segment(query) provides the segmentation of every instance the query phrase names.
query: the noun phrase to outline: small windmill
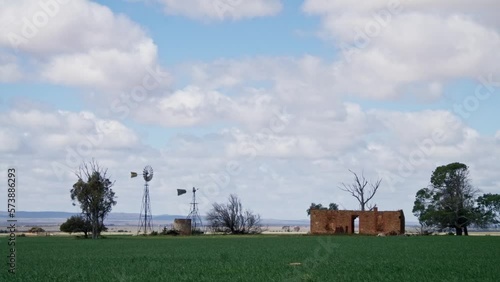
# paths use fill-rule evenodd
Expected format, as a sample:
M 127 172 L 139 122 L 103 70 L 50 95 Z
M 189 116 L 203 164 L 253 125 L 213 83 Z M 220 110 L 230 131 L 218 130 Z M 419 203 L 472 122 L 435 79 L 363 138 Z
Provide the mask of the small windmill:
M 192 190 L 193 195 L 192 198 L 192 203 L 190 203 L 190 212 L 188 216 L 185 218 L 190 219 L 191 219 L 191 225 L 192 231 L 198 230 L 203 227 L 201 217 L 199 216 L 198 209 L 198 204 L 196 201 L 196 192 L 200 189 L 198 188 L 193 187 Z M 179 196 L 184 194 L 188 192 L 184 189 L 177 189 L 177 192 L 178 196 Z
M 144 192 L 142 200 L 141 209 L 137 233 L 138 235 L 142 229 L 144 231 L 143 235 L 147 235 L 148 233 L 153 231 L 153 227 L 151 207 L 149 191 L 149 185 L 148 183 L 152 180 L 153 176 L 153 171 L 152 167 L 148 165 L 144 168 L 143 173 L 143 177 L 145 181 L 144 188 Z M 138 174 L 135 172 L 131 172 L 131 178 L 137 177 Z

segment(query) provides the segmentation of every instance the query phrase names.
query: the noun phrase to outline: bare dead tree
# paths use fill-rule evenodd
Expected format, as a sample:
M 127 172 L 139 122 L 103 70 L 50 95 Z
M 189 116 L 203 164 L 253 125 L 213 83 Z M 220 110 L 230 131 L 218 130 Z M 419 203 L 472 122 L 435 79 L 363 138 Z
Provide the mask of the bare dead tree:
M 349 170 L 354 176 L 354 183 L 348 184 L 342 183 L 342 186 L 338 188 L 346 192 L 350 193 L 354 198 L 356 198 L 359 203 L 361 211 L 365 211 L 367 206 L 371 211 L 375 206 L 367 204 L 373 198 L 377 191 L 380 186 L 382 179 L 377 180 L 375 183 L 370 183 L 365 177 L 363 172 L 359 178 L 357 174 L 351 170 Z
M 260 215 L 254 213 L 248 210 L 243 210 L 241 202 L 237 196 L 232 194 L 229 197 L 227 204 L 214 203 L 211 210 L 207 213 L 207 218 L 213 231 L 235 234 L 261 233 L 261 220 Z

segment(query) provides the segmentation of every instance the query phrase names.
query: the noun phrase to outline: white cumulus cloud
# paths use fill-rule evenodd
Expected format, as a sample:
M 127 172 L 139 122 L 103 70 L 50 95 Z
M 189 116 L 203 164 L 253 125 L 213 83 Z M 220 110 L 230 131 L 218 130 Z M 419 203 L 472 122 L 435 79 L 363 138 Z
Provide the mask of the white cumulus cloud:
M 428 90 L 412 94 L 429 100 L 441 96 L 441 87 L 435 87 L 451 80 L 466 77 L 473 79 L 491 74 L 499 74 L 497 64 L 500 59 L 500 54 L 494 50 L 500 49 L 500 25 L 497 17 L 493 16 L 492 11 L 500 8 L 499 2 L 487 0 L 471 2 L 467 1 L 370 1 L 366 2 L 305 0 L 303 7 L 304 12 L 322 17 L 322 36 L 332 41 L 338 52 L 339 60 L 336 64 L 337 80 L 344 91 L 367 98 L 384 99 L 394 99 L 415 88 Z
M 2 7 L 0 14 L 2 21 L 0 25 L 0 46 L 6 49 L 9 53 L 24 59 L 25 63 L 24 69 L 25 77 L 27 72 L 34 73 L 33 78 L 55 84 L 84 87 L 114 92 L 131 90 L 135 86 L 140 85 L 149 69 L 156 69 L 158 65 L 157 58 L 158 48 L 142 27 L 125 16 L 120 14 L 116 14 L 107 7 L 91 1 L 84 0 L 64 1 L 60 0 L 38 1 L 21 0 L 19 1 L 7 1 Z M 0 57 L 0 72 L 7 67 L 13 69 L 12 65 L 3 66 Z

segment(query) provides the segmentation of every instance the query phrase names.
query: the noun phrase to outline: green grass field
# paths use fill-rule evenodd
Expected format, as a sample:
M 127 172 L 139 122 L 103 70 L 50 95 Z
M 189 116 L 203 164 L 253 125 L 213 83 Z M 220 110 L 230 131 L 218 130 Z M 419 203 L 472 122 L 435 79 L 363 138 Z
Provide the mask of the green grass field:
M 443 236 L 411 237 L 324 236 L 232 236 L 170 237 L 111 237 L 97 241 L 62 237 L 17 238 L 17 271 L 15 275 L 9 274 L 7 264 L 1 263 L 0 281 L 399 281 L 500 281 L 500 237 L 465 237 Z M 1 237 L 0 241 L 1 255 L 7 263 L 7 238 Z M 302 263 L 299 265 L 290 265 L 290 263 Z

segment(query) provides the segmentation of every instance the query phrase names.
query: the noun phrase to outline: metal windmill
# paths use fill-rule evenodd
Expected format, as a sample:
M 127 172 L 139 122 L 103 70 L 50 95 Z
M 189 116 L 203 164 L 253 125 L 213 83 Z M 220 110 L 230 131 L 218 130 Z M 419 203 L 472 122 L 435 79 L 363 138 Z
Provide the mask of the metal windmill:
M 200 228 L 202 228 L 202 221 L 200 215 L 199 217 L 198 208 L 198 204 L 196 201 L 196 192 L 200 189 L 198 188 L 193 187 L 192 191 L 193 195 L 192 197 L 192 201 L 190 204 L 190 212 L 188 216 L 185 218 L 190 219 L 191 219 L 191 227 L 192 231 L 196 230 L 201 231 Z M 184 189 L 177 189 L 178 195 L 179 196 L 188 192 Z
M 153 171 L 152 167 L 148 165 L 144 168 L 143 173 L 143 177 L 145 181 L 144 188 L 144 192 L 142 200 L 142 204 L 141 209 L 137 233 L 138 235 L 143 229 L 143 235 L 145 235 L 153 231 L 153 227 L 151 207 L 149 191 L 149 185 L 148 183 L 152 180 L 153 176 Z M 136 177 L 138 173 L 134 172 L 131 172 L 131 178 Z

